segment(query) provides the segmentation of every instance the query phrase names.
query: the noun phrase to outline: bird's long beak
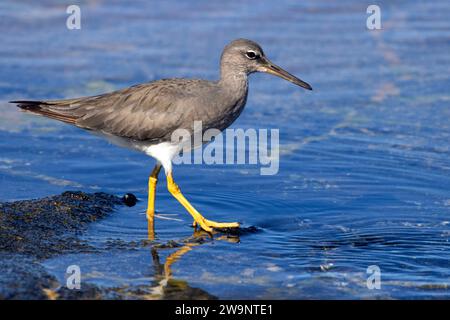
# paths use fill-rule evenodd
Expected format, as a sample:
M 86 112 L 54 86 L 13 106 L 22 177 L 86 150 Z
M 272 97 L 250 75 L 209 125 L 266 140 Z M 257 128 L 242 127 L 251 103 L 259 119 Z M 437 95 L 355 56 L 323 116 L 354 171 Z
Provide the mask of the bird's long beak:
M 293 83 L 299 86 L 308 90 L 312 90 L 312 87 L 307 83 L 298 78 L 286 71 L 280 67 L 274 64 L 269 60 L 267 58 L 263 58 L 262 66 L 260 67 L 258 71 L 269 73 L 284 79 Z

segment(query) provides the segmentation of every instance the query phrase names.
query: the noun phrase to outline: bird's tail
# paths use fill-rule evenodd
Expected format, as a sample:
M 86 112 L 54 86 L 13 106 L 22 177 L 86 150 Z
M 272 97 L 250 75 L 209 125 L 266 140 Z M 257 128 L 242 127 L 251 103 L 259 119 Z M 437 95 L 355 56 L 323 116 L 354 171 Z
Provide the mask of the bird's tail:
M 20 100 L 18 101 L 10 101 L 10 103 L 16 104 L 22 111 L 34 114 L 45 116 L 49 118 L 61 121 L 72 124 L 75 124 L 77 118 L 57 111 L 55 107 L 58 105 L 50 102 L 40 101 L 30 101 Z

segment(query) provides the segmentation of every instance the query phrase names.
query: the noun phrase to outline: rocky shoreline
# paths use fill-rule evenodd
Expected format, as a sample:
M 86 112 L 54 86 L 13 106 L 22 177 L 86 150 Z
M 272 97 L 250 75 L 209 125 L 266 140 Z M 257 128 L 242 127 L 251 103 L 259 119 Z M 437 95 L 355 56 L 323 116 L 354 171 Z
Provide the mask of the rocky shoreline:
M 62 254 L 82 252 L 90 252 L 98 250 L 79 238 L 88 225 L 113 213 L 116 206 L 128 205 L 126 197 L 122 198 L 104 193 L 95 193 L 91 194 L 69 191 L 56 196 L 39 199 L 0 203 L 0 299 L 212 299 L 216 298 L 201 290 L 189 287 L 184 281 L 168 279 L 160 295 L 152 295 L 152 286 L 140 287 L 105 288 L 88 283 L 84 283 L 80 290 L 70 290 L 63 285 L 52 275 L 47 272 L 41 261 Z M 158 287 L 158 283 L 153 284 Z

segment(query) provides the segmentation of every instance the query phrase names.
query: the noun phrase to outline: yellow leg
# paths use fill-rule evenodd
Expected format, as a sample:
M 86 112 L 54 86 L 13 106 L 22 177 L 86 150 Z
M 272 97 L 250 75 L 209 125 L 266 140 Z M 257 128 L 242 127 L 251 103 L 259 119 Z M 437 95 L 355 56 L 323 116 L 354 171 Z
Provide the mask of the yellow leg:
M 148 222 L 148 232 L 149 240 L 154 240 L 154 218 L 155 208 L 156 186 L 159 173 L 161 169 L 161 165 L 157 163 L 152 171 L 148 181 L 148 202 L 147 209 L 146 213 Z
M 215 228 L 219 229 L 222 228 L 235 228 L 239 227 L 239 223 L 234 222 L 232 223 L 220 223 L 208 220 L 201 215 L 189 202 L 183 195 L 180 190 L 178 185 L 174 182 L 171 171 L 167 175 L 167 186 L 169 191 L 185 208 L 192 216 L 195 224 L 200 226 L 204 230 L 208 232 L 212 232 L 212 229 Z
M 169 279 L 172 275 L 171 267 L 173 263 L 180 259 L 181 256 L 193 249 L 191 247 L 196 245 L 198 244 L 187 244 L 168 256 L 165 263 L 164 264 L 164 274 L 166 279 Z
M 161 169 L 161 165 L 160 164 L 156 164 L 149 177 L 148 184 L 148 204 L 146 214 L 147 214 L 147 218 L 153 218 L 154 214 L 154 210 L 156 191 L 156 187 L 159 173 Z

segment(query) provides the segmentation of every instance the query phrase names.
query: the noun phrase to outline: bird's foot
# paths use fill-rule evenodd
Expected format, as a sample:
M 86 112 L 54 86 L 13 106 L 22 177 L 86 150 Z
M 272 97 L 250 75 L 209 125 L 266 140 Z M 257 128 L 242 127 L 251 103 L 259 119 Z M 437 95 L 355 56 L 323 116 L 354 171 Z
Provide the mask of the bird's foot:
M 233 228 L 237 228 L 241 225 L 240 224 L 236 222 L 226 223 L 222 223 L 213 221 L 206 219 L 204 219 L 200 225 L 200 227 L 206 231 L 211 232 L 213 228 L 214 229 L 222 229 Z M 193 223 L 193 227 L 197 227 L 197 225 L 199 225 L 195 220 Z

